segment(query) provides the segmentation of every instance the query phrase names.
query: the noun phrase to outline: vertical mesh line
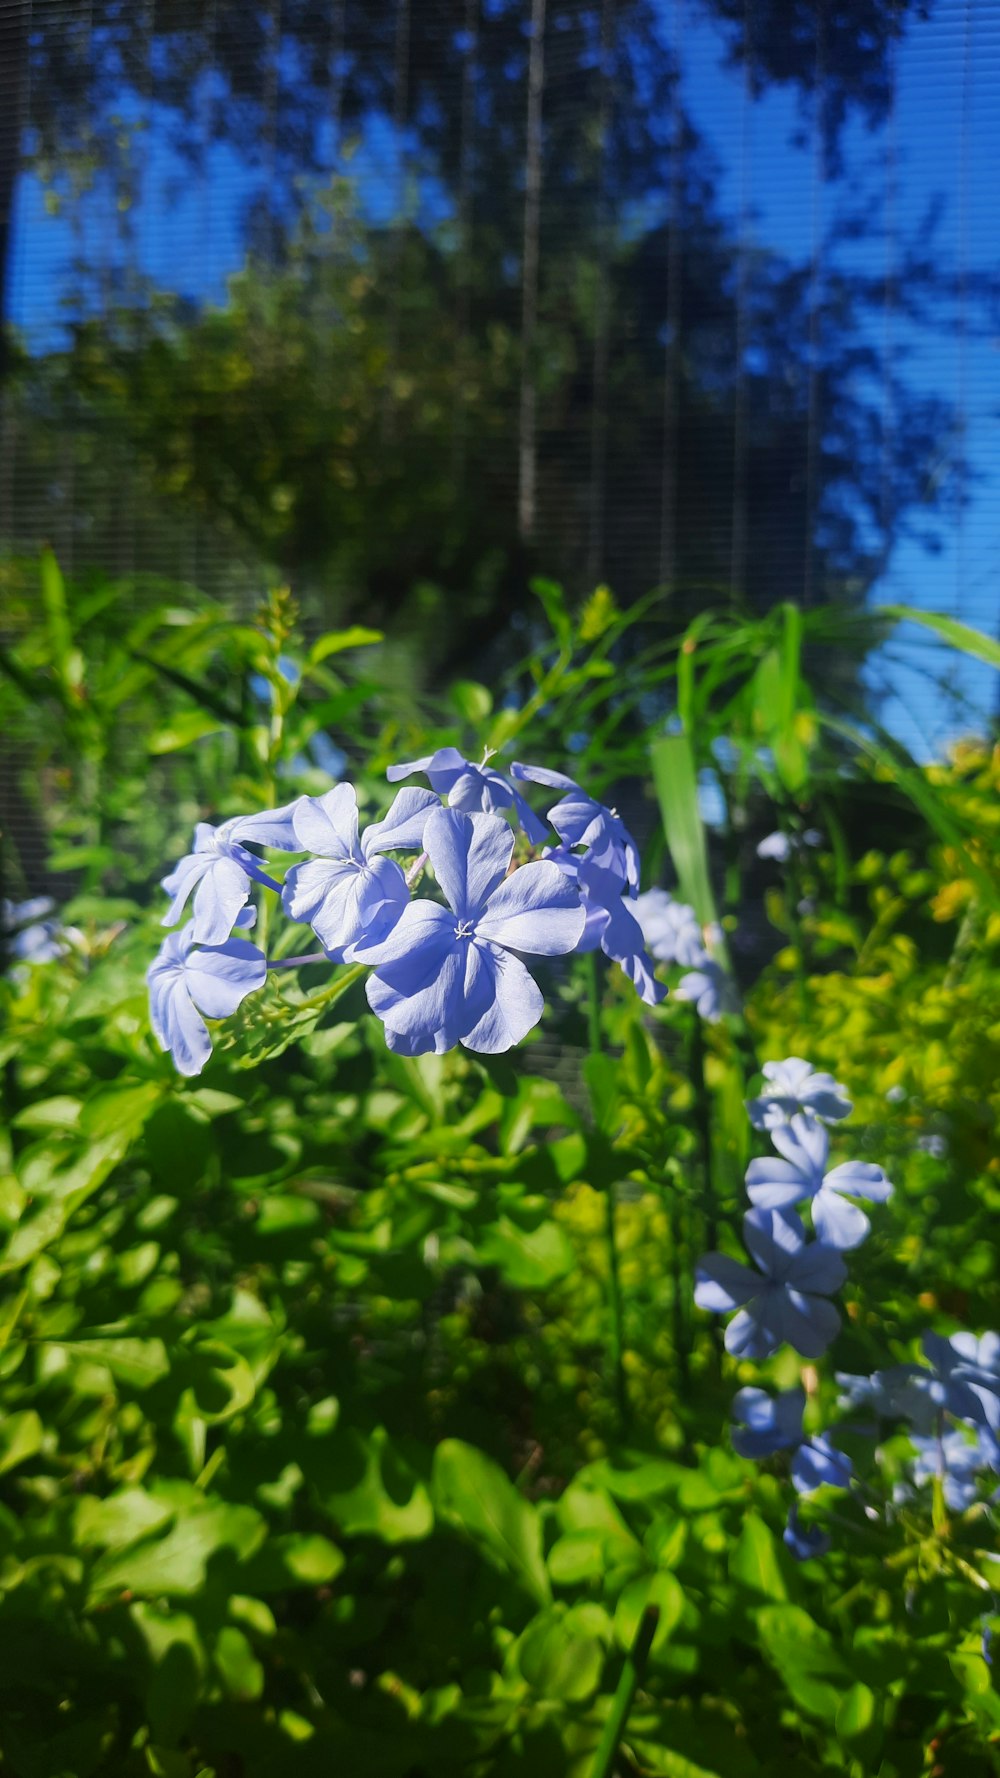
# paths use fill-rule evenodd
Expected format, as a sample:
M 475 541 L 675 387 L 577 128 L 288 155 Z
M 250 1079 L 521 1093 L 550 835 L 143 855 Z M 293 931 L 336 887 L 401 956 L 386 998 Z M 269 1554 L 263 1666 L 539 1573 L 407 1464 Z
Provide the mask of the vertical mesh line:
M 458 340 L 458 373 L 454 407 L 454 470 L 456 493 L 460 497 L 465 488 L 467 428 L 468 420 L 466 390 L 469 368 L 471 311 L 473 180 L 475 161 L 475 107 L 479 44 L 479 22 L 480 0 L 466 0 L 460 116 L 458 222 L 458 296 L 456 317 Z
M 587 581 L 591 588 L 602 578 L 604 564 L 607 461 L 608 392 L 610 340 L 610 240 L 609 143 L 613 102 L 613 55 L 617 0 L 603 0 L 601 20 L 597 214 L 598 242 L 590 447 L 589 536 L 587 562 Z
M 518 436 L 518 525 L 522 541 L 531 541 L 535 530 L 537 495 L 537 387 L 536 342 L 539 285 L 540 221 L 543 146 L 542 113 L 544 86 L 544 40 L 547 0 L 532 0 L 527 81 L 527 100 L 524 225 L 522 264 L 521 385 Z
M 682 118 L 680 102 L 680 44 L 683 0 L 670 0 L 669 35 L 672 65 L 668 200 L 667 211 L 666 318 L 660 520 L 659 583 L 672 591 L 677 579 L 677 451 L 679 408 L 678 380 L 680 359 L 681 289 L 680 217 L 682 196 Z
M 970 127 L 972 100 L 972 60 L 973 0 L 964 0 L 962 35 L 962 65 L 957 208 L 957 274 L 956 287 L 957 309 L 956 323 L 957 341 L 957 402 L 956 455 L 961 460 L 965 455 L 969 434 L 968 407 L 968 310 Z M 960 496 L 956 518 L 956 563 L 955 612 L 960 615 L 964 607 L 967 569 L 965 502 Z
M 879 510 L 881 535 L 878 574 L 883 575 L 888 567 L 894 505 L 895 409 L 894 371 L 895 353 L 895 314 L 897 302 L 898 216 L 898 124 L 897 103 L 898 47 L 895 36 L 896 6 L 892 6 L 892 22 L 887 53 L 889 92 L 886 126 L 886 173 L 884 203 L 884 223 L 885 243 L 882 316 L 882 430 Z
M 749 337 L 749 264 L 751 249 L 751 139 L 752 39 L 750 19 L 751 0 L 744 0 L 743 17 L 744 44 L 740 118 L 740 218 L 737 257 L 736 328 L 736 368 L 733 439 L 733 498 L 730 577 L 732 597 L 742 601 L 746 586 L 747 521 L 747 382 L 746 359 Z
M 803 604 L 808 609 L 813 603 L 815 588 L 815 534 L 817 517 L 821 411 L 820 367 L 819 362 L 824 269 L 822 259 L 823 198 L 826 169 L 826 60 L 827 0 L 817 0 L 816 29 L 816 56 L 812 190 L 811 245 L 809 291 L 807 429 L 806 464 Z

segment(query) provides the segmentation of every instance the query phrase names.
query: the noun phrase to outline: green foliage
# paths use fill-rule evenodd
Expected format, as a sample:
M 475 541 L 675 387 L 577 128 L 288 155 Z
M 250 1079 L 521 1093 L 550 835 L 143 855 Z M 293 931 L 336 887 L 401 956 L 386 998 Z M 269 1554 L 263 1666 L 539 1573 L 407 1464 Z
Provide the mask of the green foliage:
M 997 918 L 981 885 L 995 873 L 997 762 L 980 746 L 918 776 L 957 839 L 943 843 L 881 760 L 823 739 L 808 663 L 827 617 L 782 607 L 755 626 L 723 615 L 671 640 L 644 682 L 655 733 L 633 723 L 640 688 L 619 672 L 630 624 L 597 594 L 577 620 L 556 587 L 536 589 L 553 631 L 517 679 L 518 707 L 462 681 L 440 727 L 407 718 L 365 664 L 371 633 L 351 630 L 302 647 L 284 594 L 244 629 L 170 601 L 132 630 L 48 565 L 38 623 L 20 622 L 3 697 L 36 759 L 58 761 L 61 781 L 38 805 L 58 854 L 89 782 L 65 686 L 86 685 L 98 778 L 86 807 L 95 854 L 75 863 L 64 917 L 79 934 L 56 962 L 16 966 L 2 983 L 5 1128 L 0 1149 L 0 1746 L 13 1778 L 282 1778 L 289 1770 L 411 1778 L 518 1773 L 589 1778 L 617 1698 L 632 1690 L 617 1768 L 679 1778 L 996 1772 L 1000 1709 L 980 1640 L 999 1576 L 981 1510 L 928 1528 L 917 1515 L 871 1524 L 853 1497 L 830 1556 L 797 1567 L 781 1541 L 787 1494 L 778 1463 L 758 1469 L 730 1454 L 724 1429 L 734 1385 L 761 1373 L 726 1359 L 690 1297 L 690 1270 L 713 1225 L 738 1217 L 747 1138 L 740 1106 L 759 1057 L 803 1053 L 847 1082 L 862 1152 L 884 1161 L 897 1190 L 853 1275 L 838 1363 L 850 1370 L 909 1356 L 928 1319 L 996 1325 Z M 545 1032 L 516 1067 L 467 1055 L 395 1058 L 365 1015 L 357 972 L 307 969 L 247 1003 L 198 1081 L 178 1080 L 150 1039 L 141 976 L 160 934 L 150 888 L 193 821 L 323 787 L 308 745 L 321 729 L 358 759 L 360 792 L 374 801 L 386 763 L 436 743 L 498 743 L 563 766 L 565 732 L 585 734 L 584 769 L 656 819 L 644 766 L 653 742 L 668 846 L 679 872 L 696 865 L 729 927 L 764 895 L 772 927 L 756 952 L 737 947 L 745 1009 L 693 1041 L 690 1008 L 670 1002 L 652 1015 L 613 977 L 597 978 L 602 1053 L 583 1060 L 587 977 L 551 979 Z M 800 852 L 775 886 L 752 851 L 772 798 L 791 833 L 816 818 L 843 845 Z M 707 832 L 698 816 L 695 773 L 714 770 L 725 819 Z M 620 1296 L 622 1394 L 609 1353 L 610 1227 Z M 642 1674 L 627 1672 L 648 1609 L 658 1618 Z M 684 736 L 664 735 L 668 685 L 683 706 Z M 766 1375 L 789 1383 L 785 1352 Z M 893 821 L 910 837 L 889 851 Z

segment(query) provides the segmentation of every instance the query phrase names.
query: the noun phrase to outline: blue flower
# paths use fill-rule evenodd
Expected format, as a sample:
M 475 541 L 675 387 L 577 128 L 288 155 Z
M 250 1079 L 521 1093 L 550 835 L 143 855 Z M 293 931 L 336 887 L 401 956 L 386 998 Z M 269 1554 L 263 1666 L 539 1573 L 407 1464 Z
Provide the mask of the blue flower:
M 528 781 L 567 793 L 548 812 L 548 819 L 566 848 L 586 847 L 589 858 L 595 865 L 616 875 L 623 884 L 627 883 L 633 899 L 638 893 L 640 877 L 640 860 L 636 843 L 615 809 L 606 806 L 587 795 L 576 782 L 565 775 L 548 769 L 514 762 L 511 767 L 511 776 L 521 781 Z
M 769 1157 L 751 1160 L 746 1173 L 748 1196 L 755 1205 L 766 1208 L 791 1208 L 804 1199 L 810 1199 L 813 1225 L 820 1238 L 830 1246 L 843 1250 L 855 1248 L 867 1235 L 871 1226 L 863 1211 L 845 1200 L 844 1193 L 878 1202 L 887 1200 L 893 1189 L 881 1168 L 871 1163 L 845 1162 L 826 1172 L 830 1138 L 824 1126 L 796 1114 L 788 1126 L 771 1129 L 771 1139 L 784 1159 Z
M 266 977 L 266 959 L 259 949 L 243 939 L 230 939 L 220 945 L 194 950 L 194 921 L 166 938 L 147 972 L 151 1028 L 162 1049 L 172 1054 L 177 1069 L 184 1076 L 198 1075 L 208 1060 L 212 1045 L 204 1020 L 229 1017 L 249 994 L 262 987 Z
M 292 919 L 310 924 L 333 961 L 352 961 L 354 946 L 377 944 L 387 937 L 410 899 L 406 881 L 398 864 L 383 854 L 422 848 L 425 821 L 432 810 L 440 808 L 439 798 L 431 791 L 408 787 L 398 793 L 384 819 L 367 827 L 360 837 L 355 786 L 342 782 L 320 798 L 303 797 L 294 805 L 293 824 L 297 847 L 318 855 L 288 871 L 282 894 L 283 907 Z
M 717 1251 L 703 1256 L 696 1269 L 695 1302 L 715 1314 L 737 1312 L 726 1330 L 725 1349 L 737 1357 L 766 1358 L 786 1342 L 803 1356 L 814 1358 L 824 1353 L 840 1328 L 840 1317 L 834 1306 L 825 1299 L 846 1281 L 846 1269 L 839 1253 L 818 1240 L 807 1244 L 803 1224 L 795 1212 L 755 1209 L 743 1216 L 744 1239 L 758 1272 Z
M 5 899 L 0 906 L 0 923 L 9 955 L 15 962 L 39 964 L 53 961 L 68 954 L 73 942 L 82 942 L 82 935 L 77 928 L 64 926 L 60 921 L 43 917 L 53 912 L 56 904 L 51 897 L 40 896 L 18 903 Z
M 978 1498 L 978 1480 L 985 1472 L 1000 1469 L 1000 1451 L 990 1433 L 986 1431 L 969 1436 L 961 1429 L 951 1429 L 938 1436 L 910 1435 L 916 1453 L 912 1473 L 914 1484 L 919 1487 L 940 1476 L 946 1503 L 953 1512 L 965 1512 Z
M 281 886 L 266 872 L 242 842 L 256 843 L 288 851 L 299 849 L 292 823 L 294 804 L 254 816 L 233 818 L 216 827 L 204 822 L 196 825 L 194 848 L 161 883 L 173 900 L 160 924 L 168 926 L 176 925 L 188 900 L 194 891 L 193 918 L 195 943 L 220 945 L 229 935 L 249 897 L 253 880 L 277 890 Z
M 803 1561 L 814 1558 L 820 1558 L 828 1552 L 831 1546 L 831 1538 L 817 1525 L 804 1525 L 799 1516 L 797 1506 L 793 1503 L 783 1535 L 783 1541 L 796 1560 Z
M 707 958 L 702 929 L 693 908 L 676 900 L 665 890 L 657 887 L 639 895 L 635 901 L 633 911 L 641 927 L 649 951 L 657 961 L 669 964 L 676 963 L 690 969 L 698 968 Z
M 653 961 L 644 948 L 642 931 L 632 912 L 634 905 L 624 896 L 622 879 L 597 865 L 586 855 L 580 856 L 561 847 L 548 850 L 544 855 L 577 884 L 586 918 L 583 933 L 577 949 L 584 953 L 601 948 L 608 957 L 617 962 L 647 1004 L 656 1005 L 665 998 L 667 990 L 655 977 Z
M 924 1356 L 932 1367 L 939 1385 L 941 1400 L 945 1410 L 956 1417 L 987 1425 L 995 1432 L 1000 1426 L 1000 1338 L 991 1332 L 979 1337 L 967 1332 L 959 1332 L 947 1338 L 928 1331 L 922 1341 Z
M 727 974 L 719 964 L 708 957 L 707 952 L 697 968 L 683 977 L 673 990 L 675 998 L 692 1002 L 699 1016 L 710 1023 L 716 1023 L 725 1012 L 735 1011 L 738 1004 L 733 986 Z
M 834 1447 L 825 1434 L 805 1438 L 802 1425 L 805 1402 L 803 1389 L 792 1389 L 773 1397 L 760 1388 L 746 1387 L 738 1392 L 733 1402 L 734 1415 L 744 1426 L 733 1431 L 732 1442 L 738 1454 L 751 1458 L 766 1457 L 782 1450 L 794 1451 L 790 1476 L 797 1493 L 808 1493 L 823 1485 L 845 1488 L 849 1485 L 852 1473 L 851 1460 Z
M 796 1056 L 783 1061 L 764 1063 L 762 1071 L 767 1085 L 759 1096 L 747 1101 L 747 1110 L 754 1128 L 772 1130 L 788 1123 L 797 1113 L 825 1122 L 835 1122 L 847 1116 L 852 1108 L 842 1086 L 828 1073 L 815 1071 L 809 1063 Z
M 449 908 L 423 899 L 410 901 L 391 934 L 381 945 L 355 950 L 355 956 L 376 966 L 366 985 L 369 1005 L 385 1025 L 388 1047 L 402 1054 L 442 1053 L 460 1043 L 480 1053 L 502 1053 L 521 1040 L 538 1021 L 544 1008 L 541 992 L 514 951 L 556 956 L 576 949 L 586 919 L 575 885 L 550 861 L 531 862 L 508 875 L 514 844 L 514 833 L 501 817 L 491 814 L 468 815 L 440 807 L 429 814 L 422 839 Z
M 390 767 L 385 775 L 390 782 L 396 782 L 418 772 L 424 772 L 437 795 L 446 797 L 449 806 L 467 813 L 503 811 L 512 807 L 524 832 L 533 844 L 542 844 L 548 831 L 517 789 L 503 774 L 488 764 L 489 755 L 478 765 L 469 761 L 454 747 L 442 747 L 431 755 Z
M 734 1418 L 742 1422 L 743 1429 L 733 1429 L 732 1440 L 735 1450 L 742 1456 L 756 1460 L 796 1446 L 802 1439 L 802 1424 L 805 1405 L 805 1391 L 798 1387 L 773 1396 L 758 1387 L 743 1387 L 735 1396 L 733 1402 Z
M 759 842 L 756 848 L 758 858 L 773 860 L 780 863 L 786 862 L 792 852 L 792 844 L 788 835 L 779 830 L 768 835 Z

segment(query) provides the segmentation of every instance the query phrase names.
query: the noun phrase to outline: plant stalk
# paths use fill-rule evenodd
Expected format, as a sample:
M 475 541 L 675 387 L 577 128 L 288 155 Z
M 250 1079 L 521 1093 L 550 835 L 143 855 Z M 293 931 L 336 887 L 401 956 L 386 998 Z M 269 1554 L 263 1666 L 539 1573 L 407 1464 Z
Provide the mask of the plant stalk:
M 612 1778 L 617 1754 L 627 1726 L 627 1720 L 639 1686 L 644 1676 L 647 1661 L 659 1619 L 658 1607 L 651 1606 L 643 1613 L 633 1645 L 625 1661 L 605 1724 L 592 1771 L 592 1778 Z
M 615 1186 L 613 1179 L 605 1186 L 605 1229 L 608 1263 L 609 1365 L 620 1430 L 625 1433 L 629 1420 L 629 1408 L 624 1367 L 624 1343 L 623 1310 L 617 1232 Z M 590 1055 L 602 1055 L 601 1008 L 601 979 L 598 952 L 588 954 L 588 1022 Z

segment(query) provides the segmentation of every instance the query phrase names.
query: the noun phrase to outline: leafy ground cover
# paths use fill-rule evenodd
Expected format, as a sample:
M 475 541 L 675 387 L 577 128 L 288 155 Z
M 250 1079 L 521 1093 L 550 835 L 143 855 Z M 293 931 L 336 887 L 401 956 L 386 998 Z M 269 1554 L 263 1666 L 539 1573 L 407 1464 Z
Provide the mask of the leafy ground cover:
M 867 718 L 829 710 L 811 690 L 811 655 L 836 620 L 787 605 L 757 622 L 709 612 L 685 633 L 638 631 L 603 590 L 571 616 L 556 588 L 540 585 L 535 652 L 496 693 L 462 680 L 444 710 L 414 709 L 378 683 L 378 636 L 299 636 L 291 601 L 277 594 L 252 626 L 224 623 L 217 609 L 173 590 L 131 626 L 119 588 L 64 586 L 53 559 L 8 569 L 16 615 L 0 700 L 20 795 L 48 835 L 57 909 L 24 907 L 31 884 L 11 854 L 0 1177 L 0 1692 L 3 1766 L 18 1778 L 267 1778 L 337 1769 L 383 1778 L 514 1773 L 985 1775 L 999 1769 L 992 1662 L 997 1323 L 997 754 L 970 741 L 941 766 L 918 767 Z M 611 950 L 525 956 L 546 1003 L 518 1046 L 393 1048 L 357 955 L 269 969 L 228 1018 L 208 1024 L 212 1053 L 197 1072 L 180 1073 L 151 1030 L 146 974 L 165 939 L 160 881 L 189 853 L 195 823 L 299 807 L 325 808 L 332 780 L 351 780 L 365 827 L 397 794 L 385 773 L 449 746 L 489 765 L 543 817 L 564 792 L 508 776 L 512 759 L 569 774 L 642 841 L 641 995 Z M 892 1187 L 835 1199 L 865 1207 L 868 1237 L 834 1245 L 847 1282 L 815 1286 L 799 1351 L 754 1310 L 741 1342 L 710 1281 L 747 1264 L 740 1231 L 778 1132 Z M 256 924 L 236 941 L 277 966 L 318 948 L 308 928 L 340 912 L 260 884 L 313 848 L 300 823 L 284 853 L 247 835 Z M 748 1116 L 765 1064 L 806 1057 L 840 1089 L 828 1100 Z M 433 836 L 399 905 L 449 876 Z M 588 861 L 597 841 L 558 831 L 547 840 Z

